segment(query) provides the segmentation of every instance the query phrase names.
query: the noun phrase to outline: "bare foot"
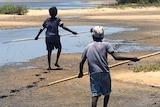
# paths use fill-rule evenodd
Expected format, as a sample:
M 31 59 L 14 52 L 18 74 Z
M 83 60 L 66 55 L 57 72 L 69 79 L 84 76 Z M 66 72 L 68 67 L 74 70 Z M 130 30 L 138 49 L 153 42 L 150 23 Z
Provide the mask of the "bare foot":
M 57 67 L 60 67 L 58 63 L 55 63 L 56 68 Z
M 47 70 L 51 70 L 53 68 L 50 67 L 48 68 L 47 69 Z

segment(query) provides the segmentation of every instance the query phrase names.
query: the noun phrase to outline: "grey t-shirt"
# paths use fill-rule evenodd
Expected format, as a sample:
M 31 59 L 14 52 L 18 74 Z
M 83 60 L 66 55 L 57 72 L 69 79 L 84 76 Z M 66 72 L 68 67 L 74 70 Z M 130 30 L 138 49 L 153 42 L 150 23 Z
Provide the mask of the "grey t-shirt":
M 90 75 L 95 73 L 102 72 L 109 72 L 108 62 L 107 58 L 107 54 L 112 52 L 114 51 L 113 48 L 110 43 L 106 42 L 98 42 L 94 41 L 87 46 L 86 47 L 82 55 L 82 59 L 85 58 L 87 58 L 88 65 L 89 69 L 89 73 Z

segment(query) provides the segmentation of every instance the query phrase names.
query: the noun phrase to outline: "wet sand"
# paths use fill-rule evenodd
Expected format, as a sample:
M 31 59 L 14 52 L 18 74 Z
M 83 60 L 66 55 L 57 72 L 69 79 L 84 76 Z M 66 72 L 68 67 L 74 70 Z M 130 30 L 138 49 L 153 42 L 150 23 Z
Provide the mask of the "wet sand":
M 43 87 L 49 83 L 58 80 L 78 74 L 78 67 L 81 55 L 82 54 L 62 54 L 59 62 L 63 69 L 56 69 L 54 66 L 55 56 L 53 53 L 52 60 L 52 66 L 55 70 L 48 71 L 46 70 L 47 66 L 47 57 L 45 56 L 38 58 L 32 60 L 18 65 L 8 65 L 0 67 L 0 79 L 1 77 L 0 86 L 0 106 L 20 107 L 22 106 L 25 107 L 29 106 L 34 107 L 86 107 L 90 106 L 91 98 L 89 84 L 89 77 L 85 76 L 80 79 L 75 79 L 68 81 L 49 86 Z M 72 10 L 59 10 L 59 14 L 58 16 L 62 19 L 66 26 L 73 25 L 71 26 L 88 25 L 97 25 L 117 27 L 133 27 L 140 29 L 137 31 L 128 31 L 115 34 L 108 36 L 108 39 L 133 41 L 138 43 L 142 46 L 160 46 L 159 25 L 159 20 L 160 16 L 159 14 L 160 8 L 152 7 L 146 8 L 129 8 L 125 9 L 105 8 L 86 9 Z M 130 62 L 126 64 L 111 68 L 112 84 L 112 91 L 108 107 L 151 107 L 160 107 L 160 94 L 159 90 L 160 86 L 160 72 L 147 72 L 135 73 L 132 71 L 135 66 L 146 65 L 160 62 L 160 57 L 157 55 L 152 57 L 144 59 L 138 62 Z M 13 15 L 0 15 L 0 29 L 9 29 L 27 27 L 34 27 L 41 26 L 42 22 L 48 17 L 48 10 L 30 10 L 29 13 L 23 16 Z M 154 51 L 137 52 L 135 51 L 131 53 L 120 53 L 121 55 L 128 56 L 135 56 L 139 57 L 153 52 Z M 109 61 L 111 65 L 119 61 L 115 61 L 109 55 Z M 101 97 L 98 104 L 98 105 L 102 107 L 103 97 Z M 87 65 L 85 65 L 84 71 L 87 72 Z

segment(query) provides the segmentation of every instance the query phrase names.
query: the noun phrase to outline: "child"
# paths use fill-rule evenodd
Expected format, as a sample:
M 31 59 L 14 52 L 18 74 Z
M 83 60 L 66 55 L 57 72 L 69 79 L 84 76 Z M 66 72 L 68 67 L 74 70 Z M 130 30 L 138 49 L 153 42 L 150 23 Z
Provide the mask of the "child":
M 42 31 L 46 28 L 46 47 L 48 51 L 48 69 L 46 70 L 50 70 L 52 69 L 51 66 L 51 54 L 53 49 L 54 51 L 54 48 L 58 49 L 57 54 L 55 65 L 55 66 L 60 67 L 60 64 L 59 66 L 58 62 L 61 52 L 61 48 L 62 48 L 61 44 L 60 39 L 58 28 L 59 26 L 63 28 L 63 29 L 68 31 L 74 34 L 77 34 L 77 32 L 75 32 L 64 26 L 63 22 L 61 21 L 62 20 L 56 17 L 57 13 L 57 9 L 56 7 L 52 7 L 49 9 L 49 13 L 51 17 L 46 19 L 43 24 L 42 26 L 44 27 L 41 29 L 40 30 L 36 37 L 35 36 L 35 40 L 38 40 L 38 38 Z
M 91 29 L 92 39 L 93 37 L 93 42 L 88 45 L 85 49 L 82 55 L 82 59 L 80 63 L 80 71 L 78 77 L 79 78 L 83 77 L 83 67 L 86 60 L 87 58 L 88 63 L 90 79 L 90 84 L 92 95 L 92 107 L 97 107 L 97 103 L 98 99 L 101 95 L 104 95 L 104 100 L 103 107 L 107 107 L 111 90 L 111 82 L 110 73 L 108 65 L 107 55 L 108 53 L 112 55 L 115 60 L 124 60 L 139 61 L 139 59 L 135 57 L 136 58 L 122 57 L 117 55 L 114 51 L 110 43 L 106 42 L 102 42 L 102 40 L 104 37 L 104 31 L 102 26 L 95 26 L 95 27 Z

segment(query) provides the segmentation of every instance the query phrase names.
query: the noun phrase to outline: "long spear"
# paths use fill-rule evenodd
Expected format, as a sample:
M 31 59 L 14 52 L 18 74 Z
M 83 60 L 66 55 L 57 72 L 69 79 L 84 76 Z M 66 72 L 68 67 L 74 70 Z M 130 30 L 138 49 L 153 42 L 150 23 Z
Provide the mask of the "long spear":
M 66 78 L 62 79 L 52 82 L 51 82 L 46 85 L 42 86 L 43 87 L 44 87 L 52 85 L 63 82 L 74 79 L 78 77 L 78 75 L 76 75 Z M 142 59 L 146 58 L 160 54 L 160 51 L 159 51 L 157 52 L 156 52 L 149 54 L 138 57 L 138 59 Z M 110 65 L 109 64 L 109 68 L 111 68 L 127 63 L 131 61 L 129 60 L 125 60 L 127 61 L 122 61 L 118 63 Z M 88 75 L 88 72 L 85 72 L 84 75 Z
M 20 42 L 25 41 L 34 40 L 34 38 L 25 38 L 21 39 L 17 39 L 9 41 L 3 42 L 3 44 L 14 42 Z M 77 33 L 80 34 L 91 32 L 87 30 L 88 31 L 83 31 Z M 61 36 L 65 36 L 72 35 L 72 33 L 66 33 L 68 34 L 59 35 Z M 42 39 L 46 37 L 44 36 L 42 36 L 37 39 Z M 107 27 L 105 28 L 104 29 L 104 30 L 108 28 Z

